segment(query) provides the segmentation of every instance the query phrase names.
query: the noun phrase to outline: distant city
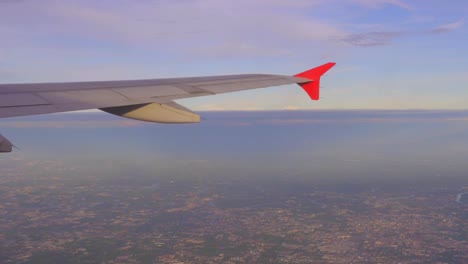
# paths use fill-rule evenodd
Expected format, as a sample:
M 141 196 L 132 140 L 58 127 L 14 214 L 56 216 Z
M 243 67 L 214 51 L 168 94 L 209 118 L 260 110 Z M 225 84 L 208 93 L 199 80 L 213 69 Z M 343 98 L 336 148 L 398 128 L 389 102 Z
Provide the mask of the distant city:
M 128 121 L 96 113 L 43 116 L 8 120 L 0 124 L 0 130 L 7 133 L 23 150 L 0 156 L 0 263 L 467 263 L 467 233 L 468 207 L 466 200 L 467 185 L 468 125 L 463 121 L 464 112 L 320 112 L 222 112 L 204 113 L 205 123 L 193 126 L 167 126 Z M 90 127 L 77 127 L 85 119 Z

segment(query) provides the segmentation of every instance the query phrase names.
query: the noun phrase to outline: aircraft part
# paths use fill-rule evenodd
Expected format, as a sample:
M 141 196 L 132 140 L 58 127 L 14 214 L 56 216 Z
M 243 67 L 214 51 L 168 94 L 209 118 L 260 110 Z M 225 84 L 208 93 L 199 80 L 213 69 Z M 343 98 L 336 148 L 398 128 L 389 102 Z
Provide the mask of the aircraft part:
M 199 115 L 184 107 L 173 102 L 170 103 L 166 104 L 153 103 L 133 105 L 116 107 L 105 108 L 101 108 L 100 110 L 116 115 L 128 118 L 133 119 L 150 122 L 161 123 L 177 124 L 186 123 L 200 123 L 200 117 Z
M 13 146 L 11 142 L 1 135 L 0 136 L 0 153 L 8 152 L 12 152 L 12 150 Z

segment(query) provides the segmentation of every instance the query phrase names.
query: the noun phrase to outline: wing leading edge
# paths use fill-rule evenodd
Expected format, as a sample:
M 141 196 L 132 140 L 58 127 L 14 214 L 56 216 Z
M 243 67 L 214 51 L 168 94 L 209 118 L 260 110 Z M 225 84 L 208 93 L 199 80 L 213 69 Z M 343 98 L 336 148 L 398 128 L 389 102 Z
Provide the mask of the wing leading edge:
M 298 84 L 308 93 L 312 100 L 319 100 L 320 77 L 333 67 L 336 63 L 328 63 L 293 76 L 261 74 L 233 75 L 202 77 L 117 81 L 54 83 L 13 84 L 0 84 L 0 118 L 92 109 L 100 109 L 107 112 L 129 118 L 152 122 L 171 123 L 193 123 L 201 121 L 199 116 L 188 109 L 173 102 L 173 100 L 218 94 L 238 91 L 290 84 Z M 0 136 L 0 152 L 10 150 L 11 142 Z

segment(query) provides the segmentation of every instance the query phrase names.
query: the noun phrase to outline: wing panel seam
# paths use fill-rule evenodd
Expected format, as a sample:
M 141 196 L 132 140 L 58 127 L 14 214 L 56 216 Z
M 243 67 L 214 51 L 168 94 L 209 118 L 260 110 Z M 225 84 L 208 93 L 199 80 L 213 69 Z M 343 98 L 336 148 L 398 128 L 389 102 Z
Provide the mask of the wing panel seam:
M 17 94 L 19 93 L 56 92 L 84 90 L 90 90 L 101 89 L 105 90 L 110 89 L 116 89 L 135 88 L 161 86 L 173 86 L 175 87 L 180 84 L 186 84 L 191 83 L 195 85 L 196 87 L 205 85 L 196 85 L 196 83 L 210 82 L 212 81 L 195 81 L 197 80 L 191 82 L 186 80 L 185 81 L 181 81 L 177 81 L 169 83 L 165 83 L 148 85 L 137 85 L 121 86 L 117 87 L 115 86 L 93 87 L 87 87 L 66 89 L 62 89 L 58 88 L 54 89 L 39 90 L 13 91 L 4 92 L 0 91 L 0 95 L 3 94 Z M 233 80 L 229 82 L 219 82 L 214 81 L 209 85 L 214 85 L 234 83 L 239 82 L 239 83 L 248 82 L 253 82 L 273 80 L 278 80 L 285 79 L 284 77 L 262 76 L 257 78 L 263 78 L 260 80 L 250 81 L 244 79 L 252 78 L 256 78 L 250 76 L 248 77 L 242 77 L 241 79 Z M 4 85 L 16 85 L 14 84 L 0 84 L 0 89 Z M 49 83 L 53 85 L 57 85 L 60 83 Z

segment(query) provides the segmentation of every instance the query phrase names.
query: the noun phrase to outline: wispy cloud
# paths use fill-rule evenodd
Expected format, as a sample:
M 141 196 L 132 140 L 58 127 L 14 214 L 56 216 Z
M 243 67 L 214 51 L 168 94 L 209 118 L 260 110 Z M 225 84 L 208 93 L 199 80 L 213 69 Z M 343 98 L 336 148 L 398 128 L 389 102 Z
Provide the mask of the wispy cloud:
M 405 9 L 409 9 L 407 10 L 413 9 L 411 5 L 410 5 L 404 1 L 398 0 L 351 0 L 351 2 L 353 2 L 357 4 L 371 8 L 381 8 L 385 6 L 386 5 L 391 5 L 399 7 Z
M 355 46 L 364 47 L 370 47 L 383 46 L 390 45 L 396 39 L 403 37 L 414 37 L 427 35 L 432 34 L 440 34 L 449 33 L 460 28 L 464 25 L 464 19 L 458 20 L 460 21 L 439 26 L 429 31 L 418 30 L 418 31 L 412 30 L 414 31 L 376 31 L 350 34 L 336 40 Z
M 304 53 L 304 49 L 316 46 L 322 49 L 331 49 L 330 45 L 321 44 L 335 41 L 361 47 L 371 47 L 389 45 L 397 38 L 408 34 L 406 29 L 400 30 L 389 30 L 384 27 L 368 32 L 352 32 L 351 27 L 330 21 L 310 14 L 316 7 L 334 5 L 338 5 L 338 1 L 308 0 L 289 1 L 273 0 L 262 0 L 256 1 L 240 0 L 233 4 L 226 1 L 208 0 L 186 1 L 164 1 L 140 2 L 130 5 L 125 1 L 118 0 L 114 2 L 104 1 L 97 2 L 84 0 L 77 2 L 47 1 L 47 5 L 33 1 L 22 1 L 15 5 L 11 4 L 0 13 L 4 24 L 8 24 L 7 35 L 21 35 L 25 44 L 24 34 L 37 38 L 30 29 L 34 27 L 41 35 L 77 38 L 83 38 L 89 41 L 104 41 L 113 44 L 170 52 L 180 56 L 228 58 L 237 57 L 263 57 L 292 56 Z M 344 3 L 358 5 L 365 8 L 383 8 L 387 6 L 396 6 L 408 10 L 414 8 L 404 0 L 345 0 Z M 462 27 L 464 20 L 434 28 L 431 33 L 444 33 Z M 6 37 L 7 41 L 17 37 Z
M 443 33 L 451 32 L 452 31 L 461 28 L 464 24 L 464 19 L 460 19 L 459 21 L 442 25 L 434 28 L 434 29 L 431 30 L 431 32 L 436 34 Z
M 284 98 L 285 90 L 269 89 L 261 99 L 248 104 L 244 103 L 250 94 L 228 95 L 229 100 L 223 100 L 218 97 L 191 99 L 193 109 L 279 109 L 299 107 L 335 108 L 383 105 L 393 108 L 400 106 L 388 101 L 390 97 L 372 91 L 387 84 L 389 80 L 373 82 L 373 78 L 387 76 L 387 64 L 400 64 L 392 75 L 398 87 L 407 85 L 395 74 L 416 74 L 422 71 L 440 73 L 440 64 L 449 65 L 448 61 L 464 62 L 463 41 L 457 41 L 458 34 L 447 34 L 462 29 L 464 22 L 462 12 L 468 5 L 461 0 L 452 6 L 439 1 L 381 0 L 248 0 L 228 1 L 210 0 L 158 1 L 96 0 L 64 1 L 57 0 L 25 1 L 0 1 L 0 61 L 0 82 L 37 82 L 152 78 L 257 72 L 285 74 L 295 72 L 327 60 L 336 60 L 341 67 L 352 69 L 360 68 L 358 75 L 338 68 L 324 85 L 332 89 L 324 90 L 325 100 L 311 106 L 299 89 L 297 94 L 287 91 L 291 98 Z M 402 107 L 434 105 L 439 100 L 440 89 L 434 85 L 441 74 L 432 74 L 431 83 L 420 87 L 426 91 L 432 89 L 431 99 L 403 102 Z M 344 91 L 355 81 L 361 82 L 348 97 L 353 99 L 342 100 Z M 427 67 L 413 67 L 424 60 L 431 48 L 435 51 Z M 461 82 L 450 80 L 444 85 L 459 87 Z M 418 38 L 422 39 L 421 50 L 413 45 Z M 453 98 L 462 98 L 466 91 L 459 91 Z M 451 107 L 448 101 L 435 106 Z M 411 63 L 401 63 L 406 56 Z M 427 79 L 427 74 L 419 74 L 421 79 Z M 444 37 L 448 41 L 432 41 Z M 402 60 L 393 60 L 395 53 Z M 365 83 L 372 83 L 368 92 Z M 453 65 L 442 70 L 452 71 Z M 436 21 L 456 22 L 445 24 Z M 398 48 L 389 47 L 398 43 Z M 374 49 L 369 53 L 365 48 Z
M 18 30 L 26 30 L 33 25 L 38 30 L 53 36 L 58 35 L 73 37 L 84 37 L 91 40 L 111 41 L 116 44 L 143 47 L 149 49 L 175 51 L 192 55 L 205 55 L 211 52 L 219 56 L 234 54 L 249 56 L 253 54 L 268 54 L 294 47 L 299 41 L 326 41 L 331 36 L 343 34 L 339 28 L 329 23 L 310 17 L 307 12 L 312 6 L 323 4 L 321 0 L 311 1 L 256 1 L 240 0 L 232 4 L 227 1 L 199 0 L 197 1 L 165 1 L 141 2 L 129 5 L 127 1 L 118 1 L 110 5 L 105 1 L 100 2 L 88 1 L 72 2 L 51 1 L 46 5 L 35 2 L 28 3 L 26 7 L 18 5 L 14 10 L 0 12 L 6 22 Z M 21 17 L 12 13 L 23 13 Z
M 405 32 L 399 32 L 383 31 L 379 32 L 375 31 L 376 32 L 370 32 L 351 34 L 344 37 L 338 40 L 355 46 L 365 47 L 369 47 L 382 46 L 391 44 L 394 39 L 401 36 L 405 35 Z

